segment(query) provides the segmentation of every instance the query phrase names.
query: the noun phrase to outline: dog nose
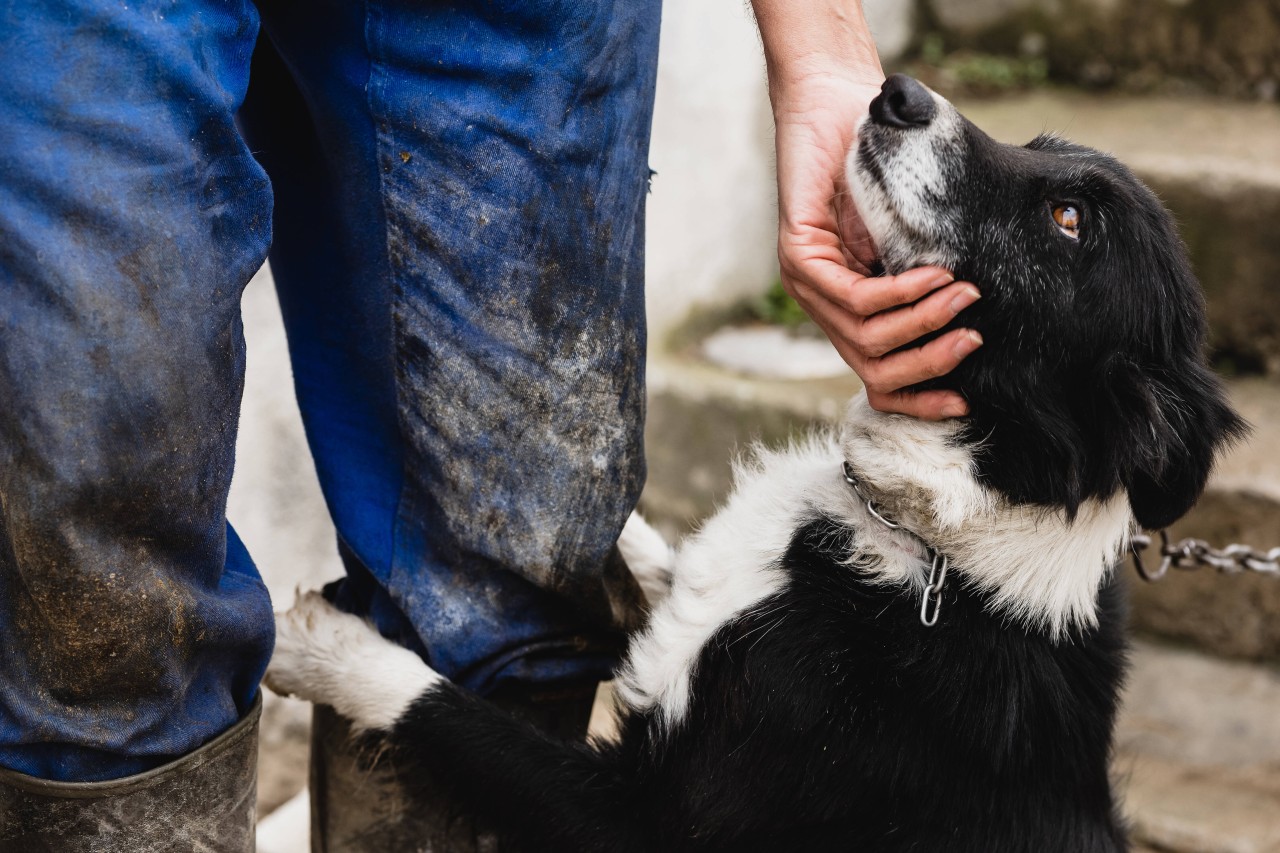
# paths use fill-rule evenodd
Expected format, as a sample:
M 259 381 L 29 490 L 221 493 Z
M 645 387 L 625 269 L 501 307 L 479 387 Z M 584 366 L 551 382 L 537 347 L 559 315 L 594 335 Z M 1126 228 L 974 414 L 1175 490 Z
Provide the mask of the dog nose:
M 899 128 L 920 127 L 927 126 L 937 112 L 933 97 L 925 87 L 914 79 L 903 74 L 894 74 L 885 81 L 880 94 L 870 103 L 870 115 L 875 122 Z

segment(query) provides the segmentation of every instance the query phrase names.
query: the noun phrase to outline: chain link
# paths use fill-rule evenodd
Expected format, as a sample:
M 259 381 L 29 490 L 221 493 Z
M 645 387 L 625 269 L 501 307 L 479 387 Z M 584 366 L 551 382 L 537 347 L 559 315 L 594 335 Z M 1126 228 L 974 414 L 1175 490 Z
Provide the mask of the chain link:
M 931 562 L 930 574 L 921 600 L 920 621 L 925 627 L 933 627 L 937 622 L 942 607 L 942 591 L 948 571 L 949 561 L 947 557 L 930 546 L 920 537 L 912 532 L 904 529 L 901 525 L 879 511 L 874 502 L 864 492 L 859 479 L 849 462 L 845 461 L 842 466 L 843 476 L 859 499 L 864 502 L 866 511 L 888 529 L 902 530 L 920 540 L 924 546 Z
M 1266 551 L 1261 551 L 1242 544 L 1232 544 L 1218 550 L 1203 540 L 1190 537 L 1171 543 L 1166 531 L 1162 530 L 1157 532 L 1160 539 L 1159 553 L 1161 562 L 1156 572 L 1149 571 L 1143 563 L 1140 555 L 1153 545 L 1152 535 L 1140 532 L 1131 537 L 1130 546 L 1134 565 L 1143 580 L 1153 582 L 1163 577 L 1170 568 L 1189 570 L 1210 566 L 1224 573 L 1252 572 L 1280 577 L 1280 546 Z
M 920 619 L 922 624 L 927 627 L 933 627 L 937 622 L 942 603 L 942 589 L 946 579 L 949 561 L 946 556 L 929 548 L 931 555 L 931 567 L 928 582 L 921 602 Z

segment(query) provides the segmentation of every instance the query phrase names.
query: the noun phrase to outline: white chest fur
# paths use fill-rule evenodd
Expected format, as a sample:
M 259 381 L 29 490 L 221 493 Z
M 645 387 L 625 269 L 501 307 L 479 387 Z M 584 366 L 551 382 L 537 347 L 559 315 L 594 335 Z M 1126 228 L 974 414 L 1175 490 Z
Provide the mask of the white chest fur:
M 761 604 L 782 589 L 787 577 L 778 565 L 798 527 L 822 514 L 869 534 L 870 542 L 859 540 L 893 566 L 889 573 L 900 578 L 919 574 L 924 552 L 912 539 L 887 531 L 866 530 L 867 514 L 841 477 L 841 449 L 833 437 L 821 436 L 779 452 L 760 450 L 735 468 L 735 489 L 725 506 L 677 549 L 670 593 L 655 606 L 647 627 L 633 638 L 626 663 L 617 675 L 616 690 L 623 702 L 635 710 L 655 709 L 668 726 L 680 721 L 687 711 L 691 675 L 702 648 L 721 625 Z
M 847 459 L 878 492 L 895 497 L 903 525 L 949 556 L 955 573 L 990 595 L 991 607 L 1058 640 L 1074 628 L 1095 624 L 1097 595 L 1102 582 L 1126 546 L 1132 519 L 1125 494 L 1086 503 L 1073 523 L 1062 512 L 1010 504 L 975 480 L 970 450 L 955 441 L 955 423 L 928 423 L 872 411 L 861 394 L 851 405 L 839 440 L 824 435 L 781 451 L 759 451 L 735 469 L 735 489 L 725 506 L 675 552 L 670 593 L 655 606 L 647 627 L 635 636 L 615 684 L 619 698 L 633 710 L 655 710 L 665 725 L 676 725 L 688 711 L 691 678 L 703 647 L 724 623 L 768 602 L 788 581 L 779 563 L 798 528 L 821 515 L 852 528 L 858 549 L 846 567 L 869 581 L 903 585 L 905 594 L 921 593 L 927 573 L 923 544 L 910 533 L 889 530 L 871 517 L 841 476 L 841 463 Z
M 958 422 L 927 422 L 873 411 L 861 394 L 851 404 L 842 429 L 842 450 L 864 478 L 889 498 L 897 519 L 947 556 L 957 571 L 990 597 L 991 605 L 1032 629 L 1060 640 L 1073 630 L 1096 624 L 1097 594 L 1108 573 L 1125 552 L 1134 521 L 1125 492 L 1118 492 L 1105 500 L 1085 500 L 1071 522 L 1063 509 L 1014 504 L 981 484 L 973 474 L 972 448 L 957 441 Z

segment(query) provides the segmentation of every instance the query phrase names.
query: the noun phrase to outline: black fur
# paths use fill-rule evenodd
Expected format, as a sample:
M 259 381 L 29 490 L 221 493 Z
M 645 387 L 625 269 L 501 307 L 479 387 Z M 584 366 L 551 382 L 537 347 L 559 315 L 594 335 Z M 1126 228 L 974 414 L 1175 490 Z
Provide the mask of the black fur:
M 1017 502 L 1066 507 L 1071 515 L 1086 498 L 1108 498 L 1120 488 L 1127 489 L 1135 516 L 1145 528 L 1163 528 L 1184 514 L 1203 492 L 1215 455 L 1225 442 L 1243 435 L 1246 427 L 1225 401 L 1221 384 L 1204 363 L 1206 325 L 1203 298 L 1171 216 L 1148 188 L 1112 156 L 1050 136 L 1041 136 L 1024 147 L 999 144 L 966 120 L 958 154 L 966 164 L 961 187 L 948 195 L 943 215 L 959 226 L 948 248 L 959 261 L 956 278 L 976 282 L 984 296 L 948 326 L 977 328 L 985 345 L 950 374 L 925 386 L 956 389 L 970 402 L 967 437 L 981 446 L 979 477 Z M 1049 215 L 1058 202 L 1075 204 L 1084 216 L 1078 242 L 1063 237 Z
M 421 696 L 387 738 L 409 766 L 429 767 L 530 851 L 778 850 L 952 851 L 980 853 L 1099 853 L 1127 848 L 1108 780 L 1110 741 L 1124 659 L 1122 600 L 1114 580 L 1099 593 L 1098 626 L 1058 641 L 997 614 L 957 569 L 944 591 L 944 619 L 931 629 L 919 622 L 919 598 L 895 586 L 874 584 L 843 561 L 859 547 L 851 530 L 819 516 L 798 529 L 780 566 L 787 581 L 776 595 L 722 625 L 702 650 L 692 680 L 689 712 L 671 728 L 642 712 L 624 717 L 621 743 L 594 748 L 555 741 L 451 685 Z M 986 345 L 951 375 L 931 384 L 961 390 L 973 406 L 963 439 L 978 446 L 980 477 L 1014 501 L 1075 512 L 1083 501 L 1126 490 L 1138 521 L 1157 528 L 1183 514 L 1202 491 L 1216 450 L 1243 429 L 1203 360 L 1205 325 L 1202 299 L 1168 213 L 1127 169 L 1106 155 L 1045 136 L 1022 148 L 998 144 L 966 122 L 958 139 L 944 140 L 949 187 L 929 202 L 950 227 L 928 236 L 926 223 L 902 223 L 902 239 L 885 255 L 886 268 L 895 273 L 940 247 L 959 261 L 956 276 L 977 282 L 984 297 L 955 321 L 982 331 Z M 858 156 L 870 180 L 885 185 L 881 157 L 925 122 L 865 127 Z M 1049 215 L 1058 202 L 1070 202 L 1084 212 L 1079 242 L 1063 237 Z
M 1085 853 L 1124 850 L 1123 831 L 1111 801 L 1107 762 L 1124 650 L 1122 598 L 1115 583 L 1102 592 L 1100 626 L 1060 646 L 989 613 L 980 597 L 958 582 L 945 591 L 946 619 L 930 630 L 919 624 L 918 601 L 893 587 L 871 585 L 838 565 L 856 547 L 847 530 L 819 518 L 798 531 L 781 565 L 790 579 L 782 592 L 720 629 L 698 660 L 689 715 L 665 738 L 647 714 L 626 718 L 621 746 L 562 745 L 454 686 L 419 699 L 392 736 L 406 762 L 436 768 L 476 809 L 534 850 L 574 851 L 787 850 L 952 851 L 956 853 Z

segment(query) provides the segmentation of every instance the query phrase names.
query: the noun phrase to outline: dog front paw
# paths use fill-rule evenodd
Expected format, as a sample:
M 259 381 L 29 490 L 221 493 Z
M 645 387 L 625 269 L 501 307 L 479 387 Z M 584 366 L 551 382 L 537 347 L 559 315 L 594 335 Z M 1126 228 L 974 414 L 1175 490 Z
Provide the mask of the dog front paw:
M 317 592 L 301 593 L 291 610 L 276 615 L 276 646 L 264 680 L 272 691 L 330 705 L 351 721 L 356 729 L 386 729 L 392 727 L 415 700 L 444 681 L 414 653 L 384 639 L 368 622 L 336 609 Z

